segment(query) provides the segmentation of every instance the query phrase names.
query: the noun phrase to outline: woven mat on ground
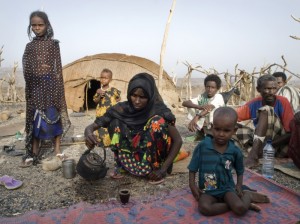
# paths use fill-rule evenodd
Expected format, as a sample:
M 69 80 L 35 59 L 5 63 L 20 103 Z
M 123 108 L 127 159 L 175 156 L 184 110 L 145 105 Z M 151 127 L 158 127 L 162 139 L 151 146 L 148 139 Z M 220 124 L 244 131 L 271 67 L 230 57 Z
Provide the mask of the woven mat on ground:
M 295 178 L 300 179 L 300 169 L 296 167 L 292 160 L 293 159 L 287 158 L 275 158 L 275 163 L 274 168 L 286 174 Z M 263 164 L 263 159 L 260 159 L 259 162 L 261 164 Z
M 279 170 L 284 173 L 289 175 L 298 179 L 300 179 L 300 169 L 296 167 L 292 160 L 290 159 L 278 159 L 277 157 L 275 164 L 275 169 Z
M 162 194 L 149 199 L 146 203 L 133 197 L 128 204 L 122 207 L 118 201 L 113 201 L 103 204 L 97 204 L 93 205 L 82 202 L 65 209 L 56 209 L 45 212 L 35 211 L 31 211 L 21 216 L 10 218 L 0 217 L 0 223 L 12 224 L 17 223 L 48 223 L 46 224 L 59 223 L 85 223 L 89 224 L 94 223 L 104 223 L 108 224 L 123 223 L 129 224 L 134 223 L 142 224 L 165 223 L 230 223 L 295 223 L 300 220 L 300 195 L 284 187 L 278 185 L 274 182 L 266 179 L 260 175 L 248 170 L 245 173 L 245 184 L 254 189 L 259 189 L 259 191 L 270 196 L 271 204 L 260 204 L 262 211 L 258 213 L 249 210 L 244 217 L 239 217 L 230 212 L 213 217 L 206 217 L 198 213 L 197 208 L 197 204 L 188 188 L 170 192 L 169 194 Z

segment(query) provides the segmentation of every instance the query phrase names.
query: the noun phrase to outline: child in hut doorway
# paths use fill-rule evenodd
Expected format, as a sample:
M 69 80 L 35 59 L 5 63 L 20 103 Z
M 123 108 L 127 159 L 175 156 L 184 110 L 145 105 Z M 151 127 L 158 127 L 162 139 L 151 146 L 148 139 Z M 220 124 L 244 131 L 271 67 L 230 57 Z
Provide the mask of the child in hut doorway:
M 186 100 L 181 105 L 188 108 L 188 119 L 192 120 L 188 125 L 188 129 L 192 132 L 196 132 L 195 139 L 193 140 L 197 141 L 202 140 L 206 134 L 210 134 L 210 125 L 213 119 L 213 114 L 214 110 L 222 106 L 226 106 L 223 97 L 218 92 L 221 87 L 221 80 L 218 75 L 212 74 L 207 76 L 204 80 L 205 92 L 197 97 L 190 100 Z
M 221 107 L 216 109 L 213 116 L 212 135 L 213 136 L 207 135 L 204 140 L 199 143 L 195 149 L 190 163 L 188 167 L 189 171 L 189 184 L 192 194 L 198 202 L 198 208 L 200 213 L 207 216 L 219 215 L 230 210 L 240 216 L 245 214 L 249 209 L 257 211 L 260 211 L 260 207 L 253 203 L 269 203 L 270 201 L 267 196 L 253 191 L 243 190 L 243 175 L 244 171 L 243 160 L 243 155 L 241 151 L 234 143 L 231 139 L 232 135 L 237 131 L 237 119 L 238 117 L 236 111 L 230 107 Z M 233 168 L 236 171 L 237 179 L 235 184 L 232 173 Z M 198 178 L 199 182 L 197 187 L 195 181 L 197 171 L 199 176 Z
M 100 75 L 101 88 L 97 89 L 96 93 L 93 98 L 93 101 L 97 104 L 96 111 L 96 116 L 97 118 L 103 116 L 107 110 L 109 108 L 114 105 L 121 100 L 120 93 L 121 95 L 121 91 L 109 85 L 112 80 L 113 75 L 112 71 L 106 68 L 104 69 L 103 69 Z M 105 147 L 105 148 L 110 146 L 111 139 L 106 128 L 101 127 L 97 130 L 96 135 L 100 143 L 99 144 L 100 147 Z

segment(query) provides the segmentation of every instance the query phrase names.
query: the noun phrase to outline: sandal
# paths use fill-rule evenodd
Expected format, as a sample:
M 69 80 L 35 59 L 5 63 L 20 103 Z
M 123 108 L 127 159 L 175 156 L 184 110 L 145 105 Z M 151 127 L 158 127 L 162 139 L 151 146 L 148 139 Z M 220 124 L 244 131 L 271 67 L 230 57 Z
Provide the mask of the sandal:
M 110 177 L 114 179 L 121 179 L 125 176 L 123 175 L 118 173 L 114 173 L 114 172 L 110 174 Z
M 12 156 L 20 156 L 25 154 L 24 150 L 17 150 L 15 149 L 15 145 L 10 146 L 6 145 L 4 147 L 3 145 L 3 150 L 7 155 Z
M 5 175 L 1 177 L 0 178 L 0 185 L 4 185 L 6 189 L 7 189 L 11 190 L 16 189 L 22 186 L 23 182 L 19 180 L 15 180 L 15 179 L 9 176 Z
M 66 159 L 67 158 L 64 153 L 58 153 L 60 154 L 56 154 L 56 158 L 57 157 L 62 161 Z
M 124 168 L 120 166 L 121 167 L 117 166 L 119 167 L 115 167 L 113 172 L 110 174 L 110 177 L 114 179 L 120 179 L 124 177 L 123 173 L 124 174 L 126 173 L 126 170 L 122 169 Z
M 157 181 L 151 180 L 150 179 L 149 184 L 156 185 L 160 184 L 164 182 L 164 179 L 161 179 Z
M 33 165 L 33 159 L 34 158 L 30 157 L 28 158 L 23 161 L 22 162 L 19 166 L 19 167 L 24 168 L 25 168 L 29 167 Z

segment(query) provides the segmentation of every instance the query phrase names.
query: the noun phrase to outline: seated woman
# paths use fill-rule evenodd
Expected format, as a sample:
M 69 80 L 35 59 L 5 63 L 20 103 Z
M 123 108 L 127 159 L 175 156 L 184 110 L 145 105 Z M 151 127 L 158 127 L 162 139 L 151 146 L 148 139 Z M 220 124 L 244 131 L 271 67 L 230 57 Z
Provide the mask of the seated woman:
M 146 73 L 141 73 L 134 76 L 129 83 L 127 93 L 127 101 L 118 103 L 107 110 L 107 112 L 101 117 L 96 118 L 93 124 L 87 126 L 85 130 L 86 144 L 89 149 L 91 149 L 98 144 L 97 139 L 93 132 L 101 127 L 107 127 L 111 138 L 111 148 L 114 153 L 115 165 L 114 173 L 110 177 L 117 178 L 123 178 L 121 171 L 124 170 L 134 175 L 146 177 L 153 183 L 162 182 L 167 173 L 171 174 L 173 161 L 179 151 L 182 144 L 182 139 L 178 131 L 175 126 L 175 117 L 170 110 L 164 103 L 157 89 L 154 78 L 150 75 Z

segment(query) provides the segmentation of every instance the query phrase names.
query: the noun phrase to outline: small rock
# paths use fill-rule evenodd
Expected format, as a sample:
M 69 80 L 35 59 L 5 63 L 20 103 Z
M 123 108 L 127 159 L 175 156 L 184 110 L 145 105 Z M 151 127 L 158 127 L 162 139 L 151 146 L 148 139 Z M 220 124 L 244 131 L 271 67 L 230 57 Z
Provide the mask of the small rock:
M 12 114 L 8 111 L 5 111 L 1 112 L 0 116 L 0 120 L 3 121 L 5 121 L 9 119 L 11 115 Z
M 184 112 L 184 108 L 177 108 L 178 112 Z
M 26 116 L 26 114 L 27 113 L 24 112 L 20 113 L 20 117 L 23 118 L 27 117 Z
M 22 109 L 16 111 L 17 114 L 21 114 L 24 113 L 24 110 Z

